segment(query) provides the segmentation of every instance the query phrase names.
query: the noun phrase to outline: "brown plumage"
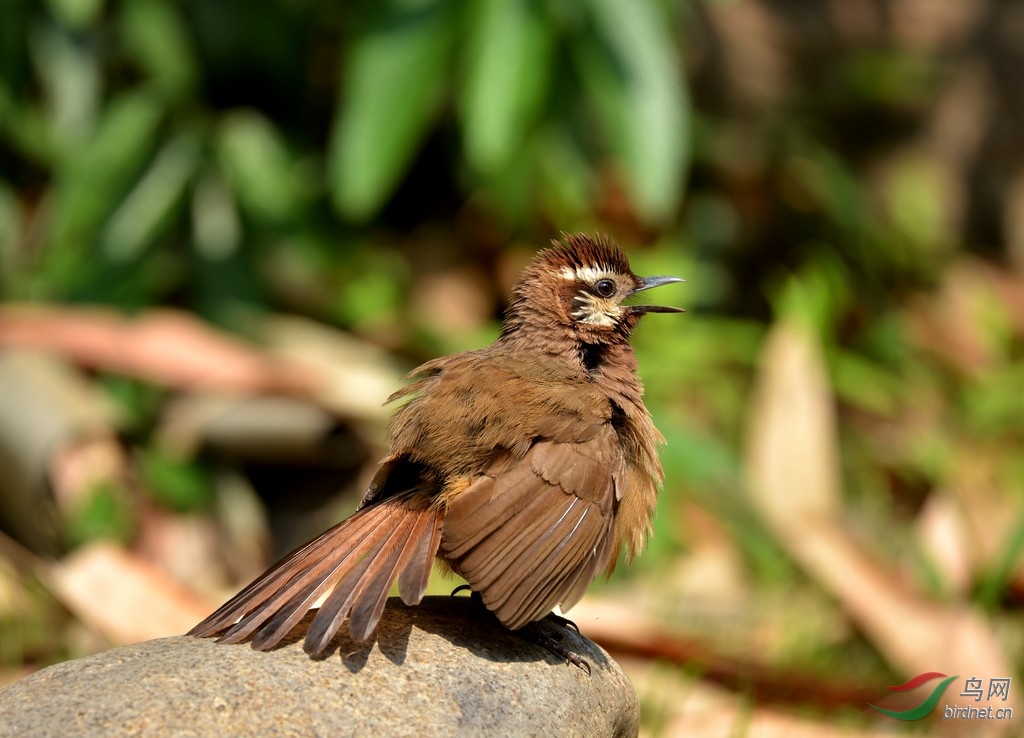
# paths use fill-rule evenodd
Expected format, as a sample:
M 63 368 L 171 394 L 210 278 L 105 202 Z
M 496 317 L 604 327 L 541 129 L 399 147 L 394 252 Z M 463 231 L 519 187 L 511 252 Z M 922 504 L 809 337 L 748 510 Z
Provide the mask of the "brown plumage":
M 253 648 L 269 650 L 284 638 L 318 599 L 333 588 L 312 621 L 304 645 L 309 654 L 322 655 L 347 617 L 351 638 L 363 642 L 373 633 L 393 583 L 407 605 L 421 601 L 435 556 L 465 578 L 504 625 L 514 630 L 544 617 L 557 605 L 569 609 L 601 570 L 611 572 L 621 551 L 629 560 L 641 550 L 650 531 L 662 471 L 656 451 L 662 439 L 643 404 L 635 357 L 629 342 L 631 331 L 646 312 L 679 312 L 673 307 L 627 305 L 623 301 L 640 290 L 681 280 L 674 277 L 640 278 L 633 274 L 623 253 L 608 238 L 574 235 L 538 254 L 515 286 L 501 336 L 489 347 L 432 360 L 410 374 L 417 380 L 388 399 L 411 398 L 392 419 L 392 444 L 356 513 L 274 566 L 190 632 L 232 644 L 251 637 Z

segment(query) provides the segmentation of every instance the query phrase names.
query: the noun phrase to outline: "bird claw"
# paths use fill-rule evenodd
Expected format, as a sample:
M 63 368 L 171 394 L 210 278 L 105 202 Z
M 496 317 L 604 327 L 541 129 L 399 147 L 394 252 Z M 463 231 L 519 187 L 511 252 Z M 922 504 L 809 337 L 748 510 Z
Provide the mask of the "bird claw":
M 586 671 L 588 675 L 592 675 L 592 667 L 586 659 L 562 643 L 558 638 L 548 635 L 537 628 L 537 623 L 533 623 L 530 627 L 515 632 L 543 647 L 568 665 L 574 665 Z M 551 612 L 545 618 L 562 627 L 573 630 L 576 634 L 581 635 L 578 625 L 569 619 Z M 470 591 L 472 598 L 483 605 L 482 599 L 479 593 L 473 590 L 469 584 L 461 584 L 453 589 L 449 596 L 453 596 L 463 591 Z
M 531 624 L 525 628 L 514 632 L 521 634 L 526 639 L 544 648 L 552 654 L 569 665 L 573 665 L 586 671 L 589 676 L 593 673 L 590 663 L 581 655 L 563 643 L 560 637 L 549 635 L 538 626 L 543 620 Z M 578 635 L 580 631 L 574 622 L 552 613 L 546 616 L 558 625 L 575 630 Z
M 551 612 L 546 617 L 557 624 L 575 631 L 578 635 L 582 635 L 578 625 L 573 621 L 565 617 Z
M 573 665 L 586 671 L 588 675 L 592 675 L 592 669 L 590 663 L 582 656 L 574 651 L 564 644 L 558 639 L 541 632 L 538 630 L 531 629 L 532 638 L 534 642 L 543 647 L 551 653 L 562 660 L 568 665 Z

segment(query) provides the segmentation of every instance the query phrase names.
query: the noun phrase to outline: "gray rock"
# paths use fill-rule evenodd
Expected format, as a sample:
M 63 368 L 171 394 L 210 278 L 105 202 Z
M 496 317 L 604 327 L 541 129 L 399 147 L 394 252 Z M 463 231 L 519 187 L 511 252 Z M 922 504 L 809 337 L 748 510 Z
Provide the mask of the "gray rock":
M 268 653 L 254 651 L 246 645 L 219 645 L 208 639 L 172 637 L 114 649 L 82 659 L 52 666 L 0 690 L 0 736 L 161 736 L 544 736 L 636 736 L 640 713 L 635 690 L 620 668 L 596 644 L 548 620 L 536 626 L 588 660 L 593 673 L 566 664 L 542 647 L 502 628 L 492 616 L 467 597 L 429 597 L 418 607 L 405 607 L 397 598 L 389 601 L 374 642 L 354 645 L 345 634 L 337 638 L 327 659 L 313 661 L 302 651 L 300 639 L 306 628 L 299 626 L 285 646 Z

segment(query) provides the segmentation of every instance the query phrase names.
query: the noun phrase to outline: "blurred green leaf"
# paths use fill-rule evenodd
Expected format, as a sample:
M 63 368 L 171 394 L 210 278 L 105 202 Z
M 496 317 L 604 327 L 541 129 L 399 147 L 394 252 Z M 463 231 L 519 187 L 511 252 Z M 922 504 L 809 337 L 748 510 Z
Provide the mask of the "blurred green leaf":
M 15 100 L 10 89 L 4 84 L 4 80 L 0 76 L 0 136 L 11 144 L 15 151 L 42 164 L 49 163 L 53 157 L 53 142 L 42 108 L 33 102 Z
M 469 38 L 463 62 L 466 68 L 465 81 L 461 88 L 461 108 L 467 158 L 474 167 L 488 175 L 497 174 L 520 149 L 525 133 L 538 115 L 541 101 L 548 86 L 553 42 L 551 28 L 538 13 L 538 3 L 533 0 L 475 0 L 469 14 Z
M 214 497 L 214 486 L 201 467 L 190 460 L 176 460 L 150 448 L 142 454 L 140 460 L 140 471 L 154 499 L 160 504 L 174 511 L 186 511 L 206 508 L 212 505 Z
M 173 210 L 181 199 L 198 163 L 200 148 L 199 141 L 194 135 L 182 134 L 165 144 L 148 170 L 124 199 L 104 230 L 102 242 L 107 258 L 116 261 L 127 261 L 137 257 L 166 224 Z
M 538 136 L 536 154 L 540 184 L 540 193 L 537 199 L 538 205 L 547 209 L 552 222 L 567 220 L 574 221 L 588 213 L 596 193 L 596 185 L 592 169 L 579 141 L 568 131 L 565 125 L 554 124 L 547 127 Z
M 971 430 L 980 436 L 998 436 L 1005 433 L 1012 434 L 1016 433 L 1018 438 L 1024 439 L 1024 386 L 1024 362 L 987 372 L 982 380 L 964 387 L 962 396 L 963 416 Z
M 46 110 L 51 138 L 61 149 L 73 148 L 87 138 L 91 132 L 100 102 L 100 74 L 98 54 L 93 46 L 77 42 L 71 36 L 52 26 L 44 26 L 32 36 L 31 48 L 37 70 L 44 87 Z
M 894 416 L 898 409 L 898 399 L 903 386 L 900 378 L 851 351 L 835 351 L 829 356 L 830 372 L 837 396 L 841 399 L 861 409 L 887 416 Z
M 665 428 L 667 452 L 662 456 L 667 478 L 672 479 L 674 484 L 694 489 L 715 489 L 734 484 L 740 475 L 741 463 L 735 452 L 721 438 L 713 437 L 699 428 L 689 427 L 659 419 L 659 427 Z
M 69 26 L 76 29 L 84 28 L 96 20 L 105 5 L 104 0 L 47 0 L 47 3 L 56 17 Z
M 980 583 L 976 598 L 986 609 L 993 610 L 997 608 L 1001 597 L 1009 585 L 1019 573 L 1021 564 L 1024 559 L 1024 512 L 1017 517 L 1005 539 L 1002 549 L 991 570 L 985 573 Z
M 859 101 L 862 105 L 875 104 L 907 106 L 920 104 L 935 92 L 935 84 L 940 78 L 940 66 L 916 50 L 891 48 L 879 49 L 861 49 L 847 57 L 840 65 L 840 84 L 836 86 L 844 95 L 844 101 L 848 106 L 851 100 Z
M 341 214 L 354 221 L 363 221 L 375 214 L 392 192 L 435 119 L 449 66 L 454 27 L 451 21 L 454 5 L 438 0 L 390 0 L 365 30 L 353 39 L 343 75 L 339 104 L 331 139 L 328 178 L 334 203 Z
M 374 250 L 358 251 L 351 255 L 344 274 L 345 282 L 337 288 L 333 313 L 337 319 L 346 324 L 357 325 L 386 319 L 394 315 L 408 286 L 408 265 L 393 252 Z
M 161 0 L 133 0 L 124 5 L 121 20 L 125 42 L 156 85 L 169 99 L 183 99 L 192 92 L 198 75 L 195 54 L 177 4 Z
M 124 490 L 105 484 L 89 493 L 80 507 L 67 513 L 63 522 L 65 543 L 71 548 L 96 539 L 107 538 L 122 542 L 128 542 L 135 531 L 135 515 L 130 502 Z
M 235 201 L 231 193 L 225 186 L 221 178 L 215 172 L 208 172 L 199 181 L 194 191 L 192 201 L 192 215 L 193 233 L 197 251 L 206 259 L 217 261 L 225 259 L 235 253 L 241 241 L 241 225 Z
M 40 666 L 75 657 L 75 653 L 70 653 L 64 638 L 67 614 L 45 587 L 37 581 L 29 571 L 20 570 L 12 586 L 16 586 L 15 599 L 20 601 L 21 606 L 0 614 L 0 668 L 13 668 L 24 669 L 26 664 Z M 0 575 L 9 580 L 10 574 L 0 568 Z M 8 562 L 0 562 L 0 567 L 9 568 L 13 565 Z
M 4 283 L 15 268 L 16 255 L 15 248 L 18 234 L 22 226 L 17 197 L 10 189 L 0 180 L 0 286 Z
M 949 189 L 948 174 L 941 164 L 923 155 L 908 157 L 892 165 L 882 193 L 885 199 L 889 216 L 896 231 L 902 238 L 890 247 L 899 246 L 901 241 L 910 251 L 899 256 L 910 264 L 934 262 L 936 258 L 948 253 L 950 246 L 950 220 L 949 207 L 951 200 Z
M 93 252 L 98 240 L 100 227 L 118 205 L 134 179 L 145 165 L 156 141 L 163 108 L 148 92 L 125 93 L 109 103 L 90 140 L 61 160 L 55 174 L 55 189 L 49 240 L 44 267 L 38 275 L 43 293 L 63 290 L 78 281 L 86 271 L 96 266 Z
M 117 406 L 117 416 L 122 423 L 121 427 L 129 433 L 136 434 L 145 432 L 148 427 L 157 422 L 168 393 L 167 389 L 120 374 L 110 373 L 99 373 L 96 381 L 104 393 Z
M 650 0 L 627 3 L 616 0 L 588 0 L 597 33 L 576 38 L 579 71 L 611 147 L 623 169 L 634 204 L 642 217 L 651 222 L 665 222 L 678 206 L 689 156 L 689 105 L 678 56 L 660 5 Z
M 219 159 L 231 188 L 248 211 L 257 218 L 274 222 L 283 222 L 296 217 L 306 203 L 311 190 L 297 162 L 287 147 L 279 130 L 267 119 L 255 111 L 239 111 L 226 116 L 221 125 L 218 138 L 218 151 Z
M 827 347 L 835 340 L 835 328 L 837 317 L 845 307 L 847 284 L 844 273 L 838 273 L 829 267 L 839 266 L 833 260 L 819 259 L 815 262 L 809 263 L 799 274 L 782 276 L 776 285 L 770 288 L 770 299 L 774 313 L 780 319 L 796 319 L 811 328 Z M 831 245 L 821 244 L 818 250 L 826 254 Z

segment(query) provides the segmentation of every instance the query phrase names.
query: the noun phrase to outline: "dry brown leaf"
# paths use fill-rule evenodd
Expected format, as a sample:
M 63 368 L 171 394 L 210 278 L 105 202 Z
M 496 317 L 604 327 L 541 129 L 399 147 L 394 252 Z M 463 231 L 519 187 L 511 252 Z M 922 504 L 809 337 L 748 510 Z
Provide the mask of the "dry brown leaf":
M 271 563 L 272 537 L 266 509 L 247 478 L 239 473 L 226 473 L 218 476 L 216 503 L 218 512 L 217 517 L 220 530 L 221 558 L 233 574 L 237 583 L 246 583 L 256 578 Z
M 81 509 L 85 504 L 87 497 L 106 484 L 123 489 L 128 487 L 128 460 L 121 445 L 111 432 L 92 436 L 68 438 L 53 447 L 49 477 L 53 496 L 59 509 L 63 512 Z
M 492 306 L 490 296 L 485 288 L 487 278 L 478 267 L 471 266 L 431 272 L 419 277 L 416 281 L 411 300 L 411 307 L 418 319 L 433 329 L 463 333 L 467 333 L 481 329 L 491 317 Z
M 937 356 L 967 375 L 977 376 L 996 363 L 1000 350 L 1001 331 L 992 329 L 993 320 L 1020 336 L 1024 336 L 1024 279 L 998 271 L 974 259 L 963 259 L 948 270 L 938 293 L 913 299 L 905 313 L 909 336 L 918 347 Z
M 887 659 L 903 672 L 913 674 L 934 670 L 975 671 L 1000 675 L 1009 672 L 1009 664 L 990 626 L 981 615 L 964 606 L 943 606 L 928 601 L 911 591 L 900 581 L 869 558 L 837 524 L 820 522 L 809 526 L 799 535 L 793 537 L 787 547 L 797 560 L 841 601 L 850 614 L 873 639 Z
M 704 8 L 716 37 L 723 46 L 720 51 L 724 67 L 725 85 L 729 98 L 759 107 L 770 108 L 785 96 L 792 79 L 792 72 L 785 57 L 784 28 L 777 15 L 761 3 L 711 3 Z M 738 165 L 742 157 L 732 156 Z M 745 167 L 755 168 L 748 162 Z
M 322 455 L 325 441 L 338 419 L 322 407 L 302 398 L 274 396 L 241 397 L 229 394 L 191 393 L 170 399 L 154 434 L 162 451 L 177 458 L 190 458 L 201 448 L 209 448 L 232 458 L 258 459 L 264 462 L 299 462 L 317 460 Z
M 654 620 L 633 602 L 611 601 L 588 595 L 569 613 L 581 632 L 610 652 L 617 660 L 641 658 L 650 663 L 673 664 L 699 671 L 702 679 L 742 692 L 759 703 L 812 704 L 822 708 L 861 706 L 878 695 L 876 686 L 854 682 L 847 674 L 836 674 L 834 679 L 822 680 L 819 675 L 769 664 L 764 648 L 733 649 L 732 653 L 710 644 L 707 638 L 681 634 L 675 623 L 670 627 Z
M 933 569 L 943 584 L 945 592 L 961 596 L 967 595 L 973 580 L 972 572 L 973 564 L 969 543 L 969 528 L 962 508 L 951 494 L 940 490 L 931 493 L 922 508 L 917 520 L 917 534 L 922 552 L 930 559 Z
M 1006 449 L 990 448 L 963 440 L 958 446 L 952 466 L 949 491 L 958 502 L 966 523 L 973 571 L 987 571 L 998 565 L 1005 553 L 1020 520 L 1020 504 L 1008 490 L 1014 482 L 1012 474 L 1006 471 Z
M 132 554 L 160 572 L 170 575 L 173 581 L 187 583 L 190 591 L 201 593 L 216 593 L 226 577 L 221 546 L 221 533 L 216 523 L 208 516 L 196 514 L 172 513 L 153 504 L 142 504 L 137 515 L 137 534 L 133 543 Z
M 906 677 L 932 671 L 961 677 L 943 696 L 943 705 L 978 706 L 953 690 L 963 688 L 968 677 L 981 677 L 987 685 L 990 678 L 1014 677 L 1013 668 L 991 625 L 981 613 L 966 605 L 940 605 L 929 601 L 912 591 L 866 556 L 838 525 L 822 521 L 808 526 L 798 535 L 790 537 L 786 544 L 793 557 L 841 602 L 851 617 L 874 643 L 884 658 Z M 989 721 L 991 725 L 972 728 L 966 735 L 1009 735 L 1009 725 Z M 1010 700 L 994 706 L 1021 709 L 1020 698 L 1011 691 Z
M 32 351 L 9 350 L 0 354 L 0 448 L 0 521 L 19 538 L 38 551 L 56 552 L 59 538 L 57 510 L 47 482 L 55 471 L 56 493 L 75 492 L 62 483 L 70 481 L 54 455 L 77 444 L 112 443 L 117 413 L 91 383 L 61 360 Z
M 750 499 L 763 517 L 780 533 L 804 525 L 807 518 L 830 518 L 839 514 L 841 507 L 838 474 L 838 455 L 833 402 L 822 357 L 808 329 L 796 323 L 783 322 L 773 328 L 766 339 L 751 410 L 746 462 Z
M 987 679 L 1013 676 L 1011 666 L 991 626 L 981 614 L 964 605 L 940 606 L 909 590 L 906 585 L 868 557 L 839 522 L 839 489 L 835 428 L 826 376 L 809 333 L 783 322 L 771 331 L 765 347 L 750 423 L 747 473 L 752 501 L 787 553 L 841 603 L 846 611 L 896 669 L 909 677 L 928 671 Z M 980 729 L 998 736 L 1005 725 L 987 725 Z M 967 704 L 950 690 L 945 704 Z M 1012 695 L 1006 706 L 1016 706 L 1017 698 Z
M 1015 273 L 1005 269 L 999 269 L 990 264 L 983 262 L 973 262 L 986 278 L 986 285 L 992 295 L 1002 307 L 1003 313 L 1017 338 L 1024 338 L 1024 272 L 1024 264 L 1019 265 L 1019 271 Z
M 620 663 L 636 687 L 644 712 L 644 728 L 640 735 L 697 738 L 723 738 L 733 736 L 748 738 L 881 738 L 894 735 L 891 731 L 837 727 L 834 720 L 825 718 L 820 721 L 786 712 L 775 708 L 748 704 L 749 697 L 720 687 L 703 679 L 698 679 L 678 669 L 667 668 L 654 662 L 620 657 Z M 916 733 L 925 736 L 930 733 Z
M 116 644 L 125 644 L 184 633 L 212 611 L 214 605 L 197 597 L 149 563 L 115 545 L 104 542 L 97 542 L 84 547 L 52 566 L 45 578 L 55 595 L 83 622 Z
M 316 399 L 339 415 L 372 421 L 383 429 L 383 420 L 390 416 L 392 410 L 382 407 L 385 400 L 402 385 L 401 373 L 380 348 L 332 328 L 307 319 L 277 315 L 262 320 L 256 328 L 276 356 L 291 364 L 305 369 L 322 380 L 318 387 Z
M 683 500 L 680 518 L 686 530 L 687 554 L 676 557 L 662 589 L 671 591 L 673 597 L 681 600 L 701 602 L 706 605 L 719 606 L 723 605 L 731 609 L 741 609 L 750 590 L 740 552 L 734 539 L 719 520 L 699 506 Z
M 907 48 L 916 53 L 926 53 L 966 44 L 984 19 L 986 2 L 950 3 L 936 3 L 929 0 L 901 0 L 887 4 L 885 11 L 889 19 L 887 26 L 891 31 L 896 48 Z
M 27 614 L 31 611 L 31 601 L 21 578 L 11 562 L 0 556 L 0 619 L 6 619 Z
M 130 319 L 111 310 L 98 308 L 65 308 L 21 305 L 0 307 L 0 345 L 38 349 L 59 353 L 82 365 L 137 377 L 162 385 L 193 389 L 217 389 L 239 393 L 290 392 L 306 394 L 316 391 L 321 379 L 314 373 L 274 358 L 234 337 L 215 329 L 188 313 L 166 309 L 150 311 Z

